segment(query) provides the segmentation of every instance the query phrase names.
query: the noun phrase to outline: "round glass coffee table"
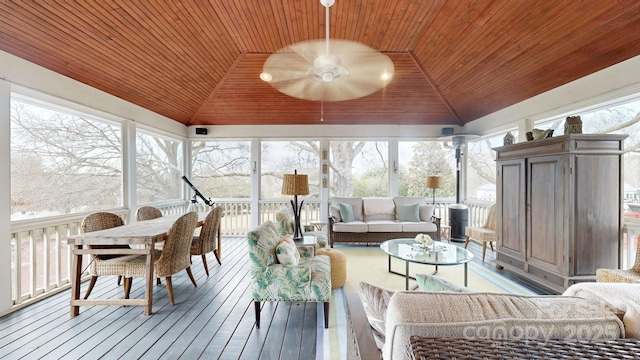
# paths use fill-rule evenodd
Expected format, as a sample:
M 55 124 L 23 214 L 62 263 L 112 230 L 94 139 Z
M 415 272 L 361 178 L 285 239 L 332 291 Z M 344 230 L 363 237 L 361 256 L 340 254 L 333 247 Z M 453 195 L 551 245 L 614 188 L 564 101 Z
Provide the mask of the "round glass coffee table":
M 422 247 L 412 238 L 401 238 L 384 241 L 380 246 L 382 250 L 388 254 L 388 268 L 390 273 L 392 273 L 405 276 L 405 288 L 409 290 L 409 279 L 416 279 L 409 275 L 409 262 L 422 264 L 435 265 L 435 270 L 432 274 L 436 274 L 438 270 L 438 266 L 464 265 L 464 285 L 467 286 L 467 263 L 473 259 L 473 254 L 468 250 L 458 246 L 437 241 L 432 245 L 426 247 Z M 391 268 L 391 256 L 405 261 L 405 273 L 394 272 Z

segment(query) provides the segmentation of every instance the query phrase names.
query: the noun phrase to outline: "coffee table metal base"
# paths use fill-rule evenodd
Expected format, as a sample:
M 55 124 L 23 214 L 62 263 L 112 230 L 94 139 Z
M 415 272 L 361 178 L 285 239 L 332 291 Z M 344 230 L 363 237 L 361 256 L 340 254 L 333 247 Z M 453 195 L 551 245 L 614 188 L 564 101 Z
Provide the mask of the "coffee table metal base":
M 409 265 L 410 261 L 405 260 L 405 274 L 397 272 L 391 269 L 391 260 L 392 256 L 388 254 L 388 269 L 389 273 L 391 273 L 405 277 L 405 290 L 409 290 L 409 279 L 415 280 L 415 277 L 410 276 L 409 271 Z M 465 261 L 464 266 L 464 286 L 466 287 L 468 283 L 467 263 Z M 438 273 L 438 265 L 434 265 L 436 269 L 430 275 L 434 275 Z M 416 290 L 417 286 L 412 289 L 412 290 Z

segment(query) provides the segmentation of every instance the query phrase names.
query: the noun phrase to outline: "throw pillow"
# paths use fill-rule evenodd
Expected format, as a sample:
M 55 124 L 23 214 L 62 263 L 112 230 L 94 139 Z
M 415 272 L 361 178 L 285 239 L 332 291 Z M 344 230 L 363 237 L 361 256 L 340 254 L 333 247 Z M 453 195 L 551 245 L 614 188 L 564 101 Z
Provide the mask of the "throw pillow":
M 372 328 L 375 342 L 378 349 L 382 350 L 385 342 L 385 321 L 388 304 L 391 296 L 396 292 L 363 282 L 359 282 L 358 287 L 359 293 L 368 321 Z
M 338 206 L 331 205 L 329 211 L 329 215 L 334 217 L 336 223 L 337 222 L 342 222 L 342 219 L 340 215 L 340 211 L 338 207 Z
M 346 223 L 355 221 L 353 210 L 352 206 L 350 204 L 340 203 L 337 205 L 339 206 L 340 214 L 342 221 Z
M 431 222 L 432 220 L 432 216 L 434 215 L 435 207 L 434 205 L 420 205 L 419 208 L 420 216 L 420 220 L 426 222 Z
M 443 291 L 450 292 L 473 292 L 469 288 L 457 285 L 450 282 L 444 279 L 431 275 L 419 274 L 415 274 L 416 281 L 420 290 L 424 291 L 435 292 Z
M 398 220 L 402 222 L 420 222 L 419 209 L 419 205 L 417 202 L 416 204 L 406 205 L 398 205 Z
M 293 240 L 291 235 L 285 235 L 279 243 L 276 248 L 276 255 L 279 263 L 283 265 L 298 265 L 300 259 L 300 255 L 298 250 Z

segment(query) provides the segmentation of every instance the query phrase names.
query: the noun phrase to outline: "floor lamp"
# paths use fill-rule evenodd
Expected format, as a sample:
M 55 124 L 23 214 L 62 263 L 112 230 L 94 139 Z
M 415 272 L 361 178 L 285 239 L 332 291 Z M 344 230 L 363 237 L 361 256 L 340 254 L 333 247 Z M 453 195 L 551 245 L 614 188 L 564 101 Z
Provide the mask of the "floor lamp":
M 303 238 L 303 234 L 301 230 L 300 217 L 301 210 L 304 200 L 298 205 L 298 195 L 309 195 L 308 178 L 307 174 L 298 174 L 296 169 L 293 174 L 284 174 L 283 177 L 282 194 L 287 195 L 293 195 L 294 199 L 291 202 L 294 215 L 294 231 L 293 240 L 299 240 Z
M 426 187 L 429 189 L 433 189 L 433 204 L 435 205 L 435 190 L 442 187 L 442 178 L 439 176 L 428 176 L 426 182 Z

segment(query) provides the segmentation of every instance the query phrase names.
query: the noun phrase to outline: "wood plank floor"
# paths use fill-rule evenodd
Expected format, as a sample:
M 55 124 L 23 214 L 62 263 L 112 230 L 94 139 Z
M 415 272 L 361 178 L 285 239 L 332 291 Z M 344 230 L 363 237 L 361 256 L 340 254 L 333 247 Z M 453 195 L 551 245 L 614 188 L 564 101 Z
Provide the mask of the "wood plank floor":
M 0 318 L 0 359 L 179 359 L 314 359 L 316 353 L 317 323 L 317 305 L 310 303 L 268 303 L 263 306 L 260 329 L 254 328 L 254 313 L 250 290 L 247 244 L 245 238 L 224 238 L 222 246 L 222 265 L 218 265 L 213 255 L 207 256 L 211 276 L 207 278 L 199 257 L 194 257 L 192 268 L 198 287 L 194 288 L 184 271 L 173 278 L 176 305 L 170 305 L 165 284 L 154 287 L 154 315 L 143 316 L 143 306 L 91 306 L 81 307 L 79 316 L 71 318 L 69 314 L 70 289 Z M 115 277 L 100 277 L 90 297 L 122 297 L 122 287 L 116 287 Z M 487 259 L 482 264 L 480 244 L 471 243 L 468 249 L 476 255 L 473 261 L 506 276 L 510 274 L 495 269 L 493 262 L 496 254 L 487 249 Z M 130 297 L 143 298 L 144 292 L 142 279 L 135 279 Z M 547 293 L 547 291 L 516 277 L 515 281 L 539 293 Z M 82 288 L 82 295 L 86 287 L 86 282 Z
M 224 238 L 222 246 L 222 265 L 218 265 L 213 254 L 207 257 L 211 277 L 206 277 L 200 258 L 194 256 L 192 268 L 198 287 L 194 289 L 185 271 L 173 277 L 176 304 L 171 306 L 165 285 L 154 287 L 154 315 L 143 316 L 143 306 L 91 306 L 81 307 L 79 316 L 71 318 L 69 312 L 70 289 L 0 318 L 0 358 L 7 359 L 115 359 L 119 358 L 136 359 L 309 359 L 309 355 L 316 353 L 316 305 L 297 303 L 266 303 L 261 313 L 261 329 L 254 328 L 254 310 L 250 290 L 247 244 L 245 238 Z M 122 297 L 122 287 L 117 287 L 115 277 L 100 277 L 90 297 Z M 135 279 L 130 296 L 142 298 L 144 294 L 142 279 Z M 86 282 L 81 289 L 83 295 L 86 287 Z

